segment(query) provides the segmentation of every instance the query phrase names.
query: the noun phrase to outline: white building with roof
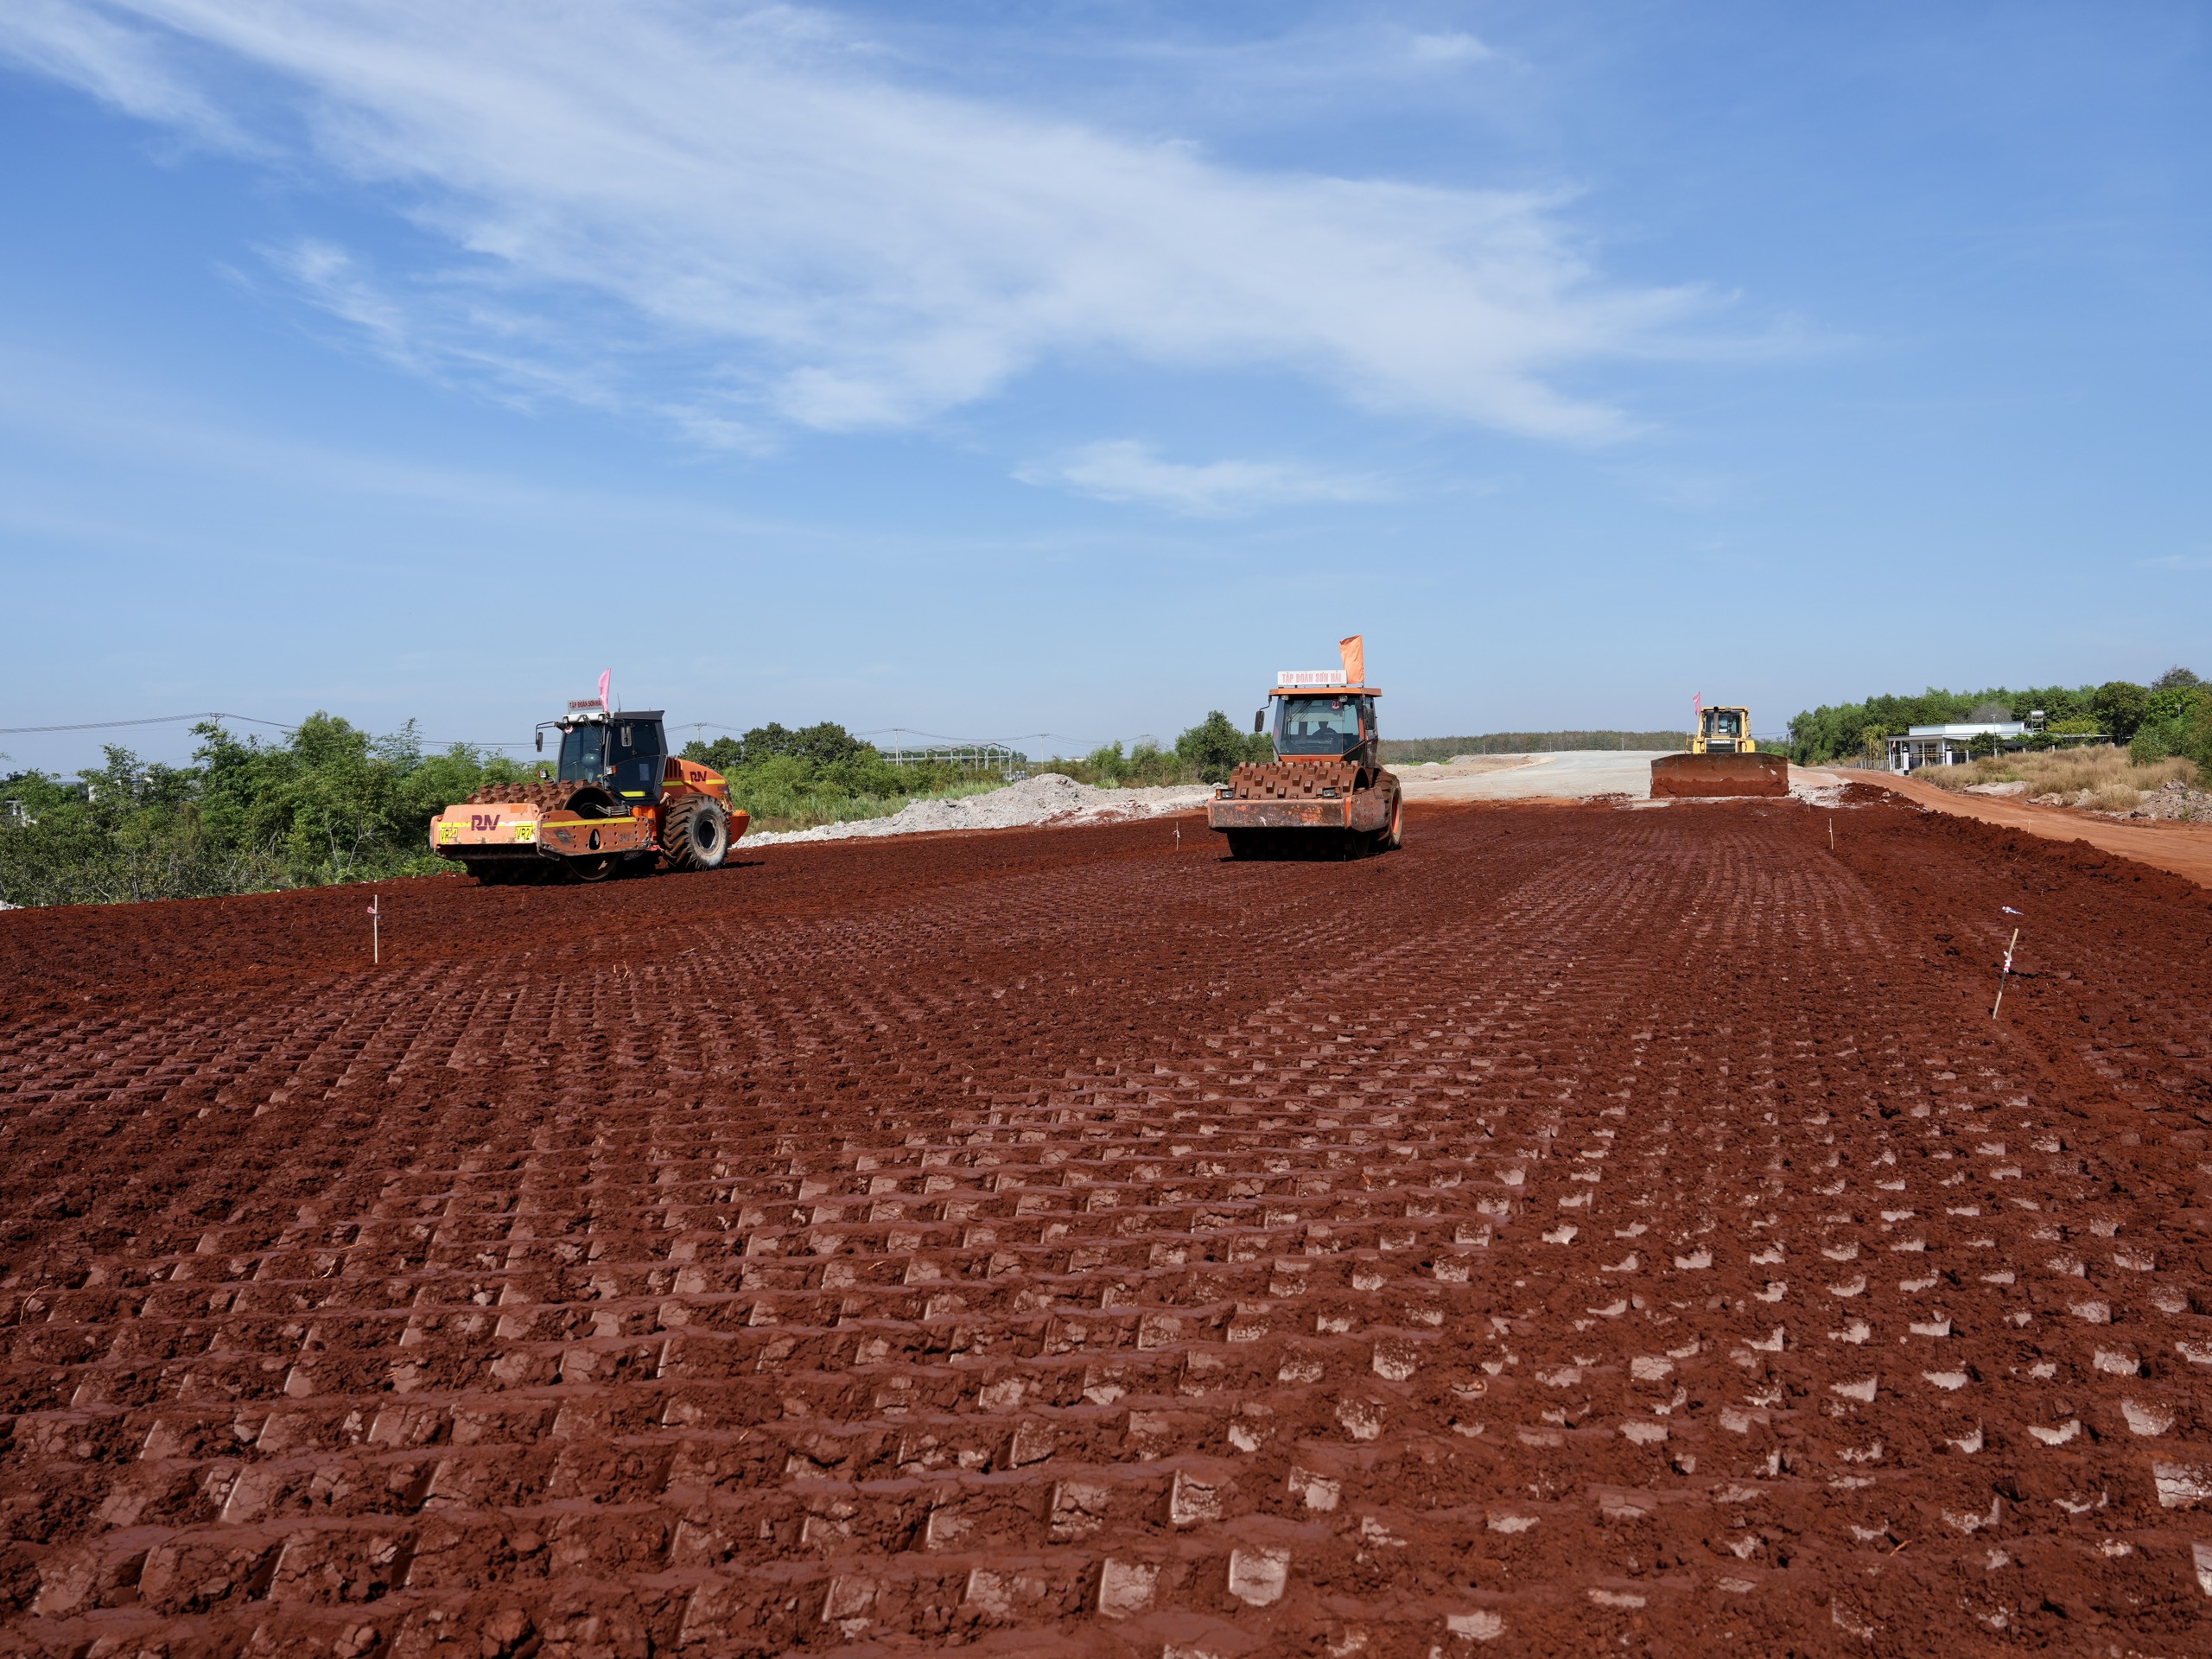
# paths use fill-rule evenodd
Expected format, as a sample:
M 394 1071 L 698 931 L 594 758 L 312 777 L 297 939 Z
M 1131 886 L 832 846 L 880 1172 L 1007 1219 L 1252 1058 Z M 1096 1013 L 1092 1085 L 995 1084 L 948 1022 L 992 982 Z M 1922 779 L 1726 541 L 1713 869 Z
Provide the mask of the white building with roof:
M 1971 758 L 1971 745 L 1975 739 L 1995 738 L 1998 746 L 2023 738 L 2028 731 L 2025 722 L 1967 722 L 1911 727 L 1906 735 L 1888 737 L 1888 770 L 1894 773 L 1908 773 L 1923 766 L 1961 764 Z

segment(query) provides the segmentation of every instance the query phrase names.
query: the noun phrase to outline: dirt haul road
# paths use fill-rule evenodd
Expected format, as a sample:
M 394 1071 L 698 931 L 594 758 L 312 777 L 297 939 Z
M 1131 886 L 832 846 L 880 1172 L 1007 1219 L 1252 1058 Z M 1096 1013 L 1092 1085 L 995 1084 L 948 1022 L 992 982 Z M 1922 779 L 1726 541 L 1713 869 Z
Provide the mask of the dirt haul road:
M 1398 855 L 1348 865 L 1225 864 L 1212 838 L 1158 823 L 782 849 L 723 874 L 574 889 L 387 888 L 383 969 L 367 969 L 359 892 L 0 917 L 4 1351 L 0 1649 L 49 1653 L 705 1655 L 775 1651 L 1407 1655 L 2204 1651 L 2212 1545 L 2212 1271 L 2199 1203 L 2212 1101 L 2208 895 L 2176 878 L 1960 819 L 1776 800 L 1669 808 L 1428 807 Z M 2007 905 L 2024 913 L 2024 969 L 1989 1018 Z

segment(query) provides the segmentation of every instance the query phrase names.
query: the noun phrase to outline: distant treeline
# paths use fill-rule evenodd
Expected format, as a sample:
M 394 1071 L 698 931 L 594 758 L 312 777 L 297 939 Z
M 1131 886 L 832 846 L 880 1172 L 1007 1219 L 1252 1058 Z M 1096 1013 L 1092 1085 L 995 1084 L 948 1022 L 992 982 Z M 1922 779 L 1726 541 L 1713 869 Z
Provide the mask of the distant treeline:
M 2101 735 L 2132 747 L 2139 761 L 2153 761 L 2178 754 L 2212 766 L 2212 690 L 2190 670 L 2176 666 L 2149 686 L 2115 680 L 2099 685 L 2031 687 L 2018 690 L 1999 687 L 1967 693 L 1931 688 L 1916 696 L 1885 695 L 1848 704 L 1821 707 L 1798 714 L 1789 724 L 1791 760 L 1804 766 L 1862 758 L 1878 750 L 1886 737 L 1904 735 L 1914 726 L 2024 721 L 2039 710 L 2049 739 Z
M 1381 752 L 1385 764 L 1418 764 L 1428 761 L 1445 761 L 1461 754 L 1490 754 L 1586 750 L 1643 750 L 1678 751 L 1688 747 L 1690 734 L 1679 731 L 1643 732 L 1612 730 L 1498 733 L 1473 736 L 1382 741 Z

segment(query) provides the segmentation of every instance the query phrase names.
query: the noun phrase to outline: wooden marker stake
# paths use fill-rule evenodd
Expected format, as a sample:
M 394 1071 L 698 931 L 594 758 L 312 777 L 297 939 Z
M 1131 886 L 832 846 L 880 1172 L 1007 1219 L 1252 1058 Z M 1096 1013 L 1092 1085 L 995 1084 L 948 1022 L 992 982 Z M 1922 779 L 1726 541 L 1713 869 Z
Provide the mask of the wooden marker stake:
M 372 963 L 380 966 L 380 895 L 372 894 L 372 901 L 369 908 L 372 927 Z
M 2006 978 L 2012 964 L 2014 952 L 2021 930 L 2016 927 L 2012 936 L 2000 971 L 2000 982 L 1996 1000 L 1993 1006 L 1992 1019 L 1995 1019 L 2000 1007 Z

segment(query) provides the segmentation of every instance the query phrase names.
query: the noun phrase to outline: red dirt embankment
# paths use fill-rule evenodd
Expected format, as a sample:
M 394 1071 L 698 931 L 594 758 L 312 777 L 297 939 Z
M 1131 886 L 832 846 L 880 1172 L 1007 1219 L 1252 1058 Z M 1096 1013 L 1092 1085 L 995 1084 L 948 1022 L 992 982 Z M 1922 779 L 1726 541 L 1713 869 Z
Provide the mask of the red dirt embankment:
M 1890 774 L 1866 775 L 1846 771 L 1841 775 L 1874 788 L 1885 789 L 1917 805 L 2056 840 L 2080 842 L 2151 867 L 2182 875 L 2201 887 L 2212 887 L 2212 825 L 2171 823 L 2131 823 L 2096 817 L 2076 810 L 2015 799 L 1967 795 L 1917 779 Z
M 385 890 L 386 965 L 366 966 L 359 892 L 0 918 L 0 1647 L 45 1653 L 747 1654 L 843 1644 L 855 1652 L 1334 1654 L 2187 1650 L 2202 1645 L 2212 1535 L 2212 1287 L 2198 1202 L 2212 1109 L 2212 902 L 2178 879 L 1957 818 L 1755 802 L 1643 811 L 1529 807 L 1420 810 L 1402 854 L 1352 865 L 1236 865 L 1164 824 L 778 849 L 741 868 L 582 890 L 479 890 L 449 880 Z M 1990 1019 L 1997 954 L 2018 924 L 2025 970 Z

